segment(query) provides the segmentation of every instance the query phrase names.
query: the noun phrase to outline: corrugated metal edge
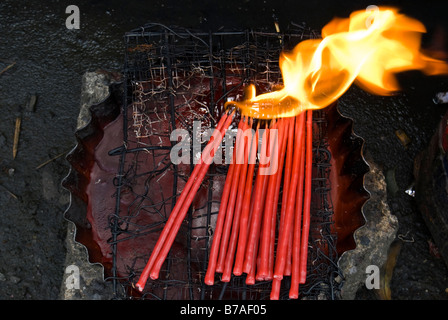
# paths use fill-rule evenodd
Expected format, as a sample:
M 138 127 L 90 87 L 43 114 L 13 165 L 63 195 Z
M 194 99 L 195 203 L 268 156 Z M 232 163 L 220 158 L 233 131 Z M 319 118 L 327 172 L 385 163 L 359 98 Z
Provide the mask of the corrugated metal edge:
M 83 75 L 83 86 L 81 94 L 81 104 L 77 127 L 74 133 L 77 143 L 67 154 L 65 160 L 70 164 L 68 174 L 62 179 L 61 183 L 62 187 L 69 192 L 69 203 L 63 214 L 64 219 L 73 225 L 73 233 L 68 230 L 68 235 L 74 236 L 70 241 L 77 245 L 80 245 L 85 252 L 87 258 L 86 261 L 79 261 L 79 265 L 85 262 L 91 265 L 101 266 L 101 271 L 102 280 L 105 281 L 105 268 L 103 264 L 93 259 L 86 244 L 79 240 L 78 236 L 79 232 L 79 224 L 69 217 L 72 210 L 79 210 L 79 208 L 75 208 L 75 199 L 82 201 L 73 194 L 70 189 L 70 179 L 75 178 L 80 173 L 73 167 L 70 159 L 80 148 L 81 136 L 90 132 L 94 132 L 99 129 L 98 125 L 93 120 L 97 118 L 107 107 L 112 106 L 114 110 L 109 109 L 105 112 L 119 115 L 121 108 L 121 101 L 115 103 L 116 97 L 113 95 L 117 93 L 117 87 L 122 87 L 122 82 L 120 77 L 117 73 L 105 71 L 98 71 L 94 72 L 88 72 Z M 91 89 L 101 90 L 100 97 L 94 95 Z M 88 77 L 96 77 L 90 85 L 86 84 Z M 112 115 L 108 121 L 111 122 L 115 116 Z

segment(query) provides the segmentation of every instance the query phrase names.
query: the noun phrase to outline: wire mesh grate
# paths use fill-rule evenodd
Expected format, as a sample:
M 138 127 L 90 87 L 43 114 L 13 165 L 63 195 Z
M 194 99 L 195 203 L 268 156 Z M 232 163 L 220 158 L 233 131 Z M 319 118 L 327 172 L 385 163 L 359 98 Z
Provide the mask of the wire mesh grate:
M 226 164 L 215 163 L 211 166 L 189 211 L 158 279 L 148 283 L 142 295 L 137 295 L 133 283 L 142 270 L 151 252 L 149 243 L 155 242 L 193 168 L 195 158 L 207 140 L 209 129 L 214 127 L 223 111 L 223 105 L 229 99 L 241 98 L 245 84 L 254 83 L 260 91 L 274 90 L 282 82 L 278 61 L 281 51 L 293 48 L 299 41 L 320 36 L 304 26 L 293 24 L 285 33 L 272 33 L 259 31 L 197 32 L 181 28 L 172 28 L 158 24 L 150 24 L 125 34 L 126 51 L 124 72 L 125 92 L 122 111 L 123 117 L 123 147 L 113 150 L 113 155 L 121 156 L 116 180 L 116 209 L 109 219 L 111 234 L 110 244 L 112 249 L 112 279 L 117 298 L 137 297 L 147 299 L 269 299 L 271 281 L 260 281 L 253 285 L 246 285 L 244 276 L 232 276 L 230 282 L 223 283 L 217 280 L 213 286 L 205 285 L 203 281 L 206 270 L 213 229 L 219 207 L 220 194 L 227 170 Z M 337 266 L 336 237 L 331 230 L 333 218 L 329 176 L 331 155 L 326 140 L 326 119 L 324 111 L 314 111 L 313 149 L 314 159 L 313 193 L 309 247 L 307 283 L 301 286 L 301 299 L 335 299 L 341 286 L 337 279 L 340 273 Z M 183 130 L 186 141 L 190 143 L 196 138 L 201 142 L 198 149 L 191 148 L 187 163 L 173 164 L 169 153 L 178 141 L 170 137 L 174 129 Z M 281 298 L 287 299 L 288 276 L 282 283 Z M 228 156 L 222 147 L 223 157 Z

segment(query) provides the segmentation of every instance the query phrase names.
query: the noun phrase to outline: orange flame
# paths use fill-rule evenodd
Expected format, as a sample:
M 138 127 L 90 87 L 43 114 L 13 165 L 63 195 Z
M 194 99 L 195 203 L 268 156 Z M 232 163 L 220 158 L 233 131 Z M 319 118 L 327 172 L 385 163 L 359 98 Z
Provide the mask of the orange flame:
M 394 75 L 399 72 L 411 70 L 419 70 L 429 75 L 448 74 L 448 67 L 446 63 L 423 54 L 420 49 L 421 34 L 427 31 L 421 22 L 399 13 L 396 8 L 378 7 L 376 11 L 362 10 L 353 12 L 348 19 L 335 18 L 322 29 L 322 39 L 313 39 L 300 42 L 291 53 L 282 53 L 279 60 L 284 86 L 279 90 L 257 95 L 253 84 L 247 87 L 244 100 L 239 102 L 228 102 L 227 104 L 235 105 L 243 114 L 254 118 L 265 119 L 294 116 L 307 109 L 317 109 L 326 107 L 343 95 L 354 82 L 364 89 L 374 94 L 389 95 L 400 89 Z

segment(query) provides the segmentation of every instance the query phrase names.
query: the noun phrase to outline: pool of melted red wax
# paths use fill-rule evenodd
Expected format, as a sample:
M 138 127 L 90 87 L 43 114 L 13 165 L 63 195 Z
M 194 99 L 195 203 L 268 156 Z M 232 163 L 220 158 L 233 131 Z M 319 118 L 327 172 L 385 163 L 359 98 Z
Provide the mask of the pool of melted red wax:
M 127 154 L 123 165 L 124 173 L 117 203 L 117 176 L 121 155 L 109 155 L 110 151 L 123 145 L 123 115 L 119 114 L 115 119 L 106 118 L 101 121 L 93 114 L 93 131 L 81 140 L 77 149 L 69 159 L 77 178 L 66 182 L 76 203 L 85 205 L 85 220 L 81 218 L 73 219 L 77 227 L 76 240 L 88 248 L 90 262 L 100 262 L 105 268 L 105 277 L 112 276 L 112 242 L 116 240 L 116 276 L 127 278 L 131 272 L 139 273 L 144 267 L 173 205 L 174 174 L 178 176 L 176 190 L 177 195 L 181 194 L 191 170 L 190 165 L 180 164 L 176 170 L 169 163 L 169 150 L 160 151 L 154 157 L 152 152 L 136 152 Z M 325 109 L 328 122 L 327 130 L 329 149 L 331 153 L 331 195 L 334 212 L 333 230 L 337 235 L 337 250 L 339 255 L 355 247 L 353 234 L 364 222 L 362 206 L 369 197 L 363 186 L 363 177 L 368 169 L 362 157 L 362 140 L 354 136 L 351 129 L 352 121 L 341 116 L 335 104 Z M 203 271 L 204 243 L 209 228 L 201 228 L 209 223 L 212 228 L 216 220 L 215 214 L 209 222 L 206 217 L 209 190 L 212 191 L 212 212 L 218 212 L 220 198 L 225 180 L 225 175 L 214 175 L 210 180 L 204 181 L 195 197 L 191 207 L 193 220 L 184 221 L 171 250 L 171 256 L 175 261 L 170 267 L 169 279 L 188 281 L 187 263 L 181 263 L 187 260 L 188 253 L 192 262 L 189 271 L 200 287 L 200 280 L 197 275 Z M 151 128 L 153 134 L 148 137 L 136 139 L 132 135 L 132 127 L 128 129 L 129 138 L 126 146 L 128 150 L 144 146 L 170 146 L 169 133 L 171 129 L 171 119 L 167 118 L 160 122 L 160 114 L 152 114 L 154 122 Z M 183 128 L 185 124 L 195 120 L 201 119 L 202 128 L 209 128 L 211 123 L 220 120 L 209 117 L 205 108 L 186 106 L 177 110 L 183 117 L 175 119 L 175 128 Z M 116 225 L 121 232 L 114 238 L 112 233 L 115 213 L 120 215 Z M 177 290 L 168 291 L 167 299 L 178 299 L 182 297 Z M 187 250 L 187 230 L 188 222 L 192 224 L 189 247 L 191 251 Z M 203 88 L 200 83 L 192 94 L 203 94 Z M 129 179 L 133 173 L 143 175 L 135 180 Z M 145 174 L 155 169 L 162 169 L 152 176 Z M 162 288 L 155 286 L 152 290 L 157 295 Z M 168 276 L 162 269 L 160 279 Z M 128 114 L 132 114 L 131 105 Z M 181 105 L 181 100 L 174 102 Z
M 111 156 L 110 152 L 123 144 L 123 116 L 122 114 L 105 126 L 97 129 L 103 137 L 86 147 L 90 156 L 80 159 L 86 168 L 88 183 L 81 185 L 83 197 L 86 203 L 86 218 L 88 222 L 88 228 L 82 228 L 79 241 L 88 247 L 91 262 L 100 262 L 105 268 L 105 276 L 112 276 L 112 254 L 111 243 L 116 240 L 116 268 L 118 277 L 127 277 L 134 270 L 141 271 L 145 265 L 150 253 L 158 238 L 164 223 L 173 205 L 173 189 L 180 195 L 187 181 L 191 168 L 189 164 L 178 164 L 175 169 L 170 163 L 169 150 L 163 150 L 156 152 L 128 152 L 123 163 L 124 173 L 117 204 L 117 173 L 120 163 L 120 155 Z M 209 184 L 213 182 L 211 211 L 216 212 L 219 208 L 220 197 L 225 179 L 225 175 L 215 175 L 212 179 L 202 182 L 191 206 L 193 213 L 191 239 L 204 238 L 208 229 L 200 228 L 207 224 L 207 208 Z M 127 150 L 147 146 L 171 147 L 170 134 L 172 126 L 169 114 L 168 105 L 158 106 L 159 113 L 149 113 L 151 125 L 151 135 L 137 139 L 132 128 L 132 118 L 129 122 Z M 200 120 L 202 131 L 211 127 L 211 123 L 220 120 L 209 117 L 207 109 L 200 108 L 198 103 L 193 109 L 190 104 L 176 109 L 177 113 L 183 115 L 175 120 L 175 127 L 180 130 L 195 120 Z M 184 222 L 170 250 L 175 261 L 187 261 L 186 240 L 187 224 Z M 191 249 L 192 272 L 197 275 L 203 268 L 200 262 L 204 259 L 204 241 L 192 241 L 190 245 Z M 170 275 L 179 281 L 188 281 L 186 263 L 173 263 L 170 269 Z M 115 214 L 119 214 L 118 227 L 123 231 L 113 238 L 113 219 Z M 202 95 L 205 91 L 200 82 L 190 94 Z M 167 298 L 179 299 L 179 293 L 175 289 Z M 177 105 L 181 105 L 185 98 L 181 96 L 173 102 Z M 127 113 L 132 116 L 132 104 Z M 153 175 L 146 174 L 154 170 L 158 171 Z M 163 267 L 160 278 L 165 277 Z M 214 226 L 215 216 L 210 223 Z M 173 179 L 175 174 L 179 179 Z M 88 237 L 81 236 L 89 233 Z
M 334 210 L 334 221 L 333 230 L 337 235 L 337 250 L 339 255 L 346 251 L 355 248 L 354 232 L 366 222 L 362 211 L 362 207 L 369 198 L 369 194 L 364 187 L 364 176 L 369 170 L 367 163 L 363 160 L 363 141 L 361 138 L 354 136 L 352 129 L 353 123 L 350 119 L 342 117 L 339 113 L 336 104 L 326 109 L 328 121 L 327 126 L 328 148 L 331 153 L 331 169 L 330 173 L 331 193 L 331 199 Z

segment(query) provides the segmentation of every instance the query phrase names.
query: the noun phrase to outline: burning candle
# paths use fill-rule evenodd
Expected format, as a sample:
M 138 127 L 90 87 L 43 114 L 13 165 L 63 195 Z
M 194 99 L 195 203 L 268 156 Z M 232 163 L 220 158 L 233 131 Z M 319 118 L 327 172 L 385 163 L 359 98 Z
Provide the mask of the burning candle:
M 305 283 L 306 281 L 307 258 L 310 221 L 311 200 L 312 192 L 312 124 L 312 110 L 307 111 L 306 132 L 306 141 L 305 182 L 305 189 L 304 200 L 303 217 L 302 232 L 300 266 L 300 283 Z
M 279 172 L 268 177 L 260 172 L 265 168 L 266 159 L 262 153 L 253 187 L 255 164 L 231 165 L 227 176 L 210 255 L 209 267 L 205 279 L 205 284 L 213 284 L 215 272 L 223 272 L 223 281 L 229 281 L 231 266 L 234 259 L 233 274 L 247 273 L 246 283 L 253 284 L 256 279 L 270 279 L 273 273 L 271 299 L 278 299 L 281 281 L 284 276 L 291 274 L 290 298 L 298 298 L 298 286 L 306 281 L 306 274 L 312 189 L 312 109 L 324 108 L 338 99 L 356 79 L 373 93 L 387 94 L 398 89 L 392 76 L 394 72 L 410 70 L 421 70 L 429 74 L 440 74 L 448 72 L 446 63 L 431 58 L 419 52 L 420 38 L 415 36 L 425 30 L 420 23 L 397 13 L 395 9 L 381 8 L 372 25 L 366 27 L 367 13 L 360 11 L 353 13 L 348 20 L 334 20 L 322 29 L 323 40 L 315 39 L 300 42 L 291 52 L 282 54 L 279 61 L 284 84 L 280 90 L 265 93 L 257 96 L 253 84 L 247 89 L 248 95 L 245 100 L 232 103 L 243 115 L 260 119 L 280 119 L 271 121 L 272 127 L 266 129 L 262 138 L 262 149 L 274 136 L 270 131 L 281 123 L 280 156 L 272 160 L 280 165 Z M 164 261 L 197 190 L 208 169 L 209 161 L 196 166 L 168 220 L 137 284 L 137 289 L 142 290 L 147 278 L 157 279 L 161 266 Z M 283 167 L 284 165 L 283 192 L 277 248 L 275 242 L 277 207 Z M 228 127 L 232 118 L 225 113 L 214 132 L 223 134 Z M 215 138 L 203 151 L 208 161 L 220 141 Z M 258 149 L 258 127 L 247 160 L 253 160 Z M 290 118 L 285 125 L 282 118 Z M 241 120 L 240 127 L 246 127 L 245 123 Z M 384 37 L 386 33 L 391 37 Z
M 292 225 L 296 191 L 297 185 L 299 178 L 300 158 L 301 136 L 302 138 L 305 116 L 304 118 L 305 113 L 302 113 L 296 117 L 295 128 L 294 154 L 292 167 L 291 180 L 289 187 L 287 201 L 287 205 L 284 218 L 282 231 L 279 235 L 277 254 L 274 273 L 274 278 L 281 279 L 283 278 L 287 255 L 288 246 L 291 232 L 292 232 Z
M 252 193 L 253 177 L 255 170 L 256 159 L 256 155 L 258 148 L 259 126 L 258 122 L 256 131 L 252 140 L 249 155 L 249 163 L 245 186 L 244 197 L 241 211 L 240 223 L 238 233 L 238 237 L 237 250 L 235 259 L 235 263 L 233 269 L 233 275 L 240 276 L 243 272 L 243 266 L 246 248 L 249 226 L 251 207 L 251 205 L 253 198 L 251 197 Z
M 142 291 L 150 274 L 152 279 L 157 278 L 161 265 L 165 259 L 171 246 L 181 222 L 184 218 L 189 206 L 193 200 L 194 196 L 202 181 L 217 149 L 223 137 L 233 118 L 233 111 L 230 115 L 226 112 L 221 118 L 213 133 L 211 138 L 204 150 L 202 161 L 196 165 L 187 183 L 171 213 L 147 263 L 136 285 L 138 290 Z M 156 269 L 152 271 L 154 265 L 157 265 Z
M 237 134 L 235 146 L 234 151 L 234 181 L 232 182 L 231 191 L 229 197 L 229 202 L 227 206 L 227 211 L 225 216 L 225 220 L 222 237 L 220 245 L 218 260 L 216 271 L 222 273 L 224 269 L 227 248 L 231 230 L 235 209 L 238 187 L 238 181 L 241 174 L 242 163 L 244 158 L 244 149 L 241 145 L 242 134 L 244 134 L 245 125 L 245 121 L 241 120 L 239 124 Z
M 215 153 L 219 146 L 232 120 L 233 116 L 228 116 L 223 125 L 214 130 L 212 137 L 214 137 L 212 143 L 208 143 L 202 155 L 203 162 L 199 164 L 201 167 L 200 174 L 196 178 L 192 187 L 191 191 L 189 191 L 186 202 L 182 204 L 180 213 L 175 219 L 173 226 L 168 235 L 155 261 L 150 273 L 151 279 L 157 279 L 162 265 L 166 258 L 177 234 L 180 227 L 199 187 L 211 163 Z M 207 146 L 211 146 L 208 149 Z
M 216 270 L 217 259 L 219 255 L 219 248 L 225 217 L 227 211 L 228 201 L 233 180 L 234 176 L 235 162 L 229 165 L 229 169 L 227 174 L 222 196 L 216 224 L 213 237 L 212 245 L 209 258 L 207 271 L 205 278 L 205 283 L 209 285 L 214 285 L 214 278 Z
M 294 124 L 294 118 L 290 117 L 285 119 L 285 125 L 283 135 L 283 139 L 279 156 L 279 170 L 276 181 L 276 190 L 275 194 L 274 205 L 272 209 L 272 216 L 271 239 L 270 246 L 269 269 L 269 279 L 273 278 L 273 273 L 275 257 L 275 250 L 276 228 L 277 216 L 279 196 L 280 196 L 280 188 L 281 186 L 283 169 L 285 161 L 286 149 L 288 143 L 288 139 L 289 129 Z
M 277 208 L 275 203 L 277 186 L 277 180 L 281 171 L 278 165 L 280 161 L 280 151 L 284 142 L 284 123 L 281 118 L 279 122 L 273 125 L 271 129 L 277 129 L 278 133 L 277 137 L 271 135 L 271 139 L 274 139 L 273 147 L 271 151 L 271 167 L 276 172 L 270 172 L 267 194 L 265 206 L 264 208 L 262 234 L 260 246 L 260 267 L 257 274 L 257 278 L 268 280 L 270 275 L 269 270 L 269 262 L 271 246 L 271 242 L 276 240 L 272 239 L 273 213 L 274 215 L 273 208 Z
M 261 152 L 261 163 L 265 165 L 259 165 L 256 179 L 255 188 L 253 197 L 254 201 L 252 206 L 251 219 L 249 226 L 250 227 L 247 242 L 245 258 L 243 268 L 243 272 L 249 274 L 256 263 L 256 251 L 258 248 L 262 211 L 266 194 L 267 185 L 266 181 L 267 175 L 261 174 L 261 169 L 266 166 L 267 161 L 265 152 Z M 266 128 L 263 134 L 262 141 L 262 149 L 266 150 L 268 144 L 269 134 L 269 128 Z
M 299 294 L 299 290 L 300 262 L 301 232 L 302 223 L 303 197 L 304 180 L 305 162 L 305 144 L 304 142 L 305 134 L 302 138 L 301 150 L 300 155 L 302 161 L 300 161 L 299 177 L 300 177 L 298 184 L 297 191 L 297 201 L 295 210 L 294 225 L 294 229 L 292 235 L 291 254 L 292 254 L 291 277 L 291 284 L 289 294 L 290 299 L 297 299 Z
M 242 166 L 238 184 L 238 192 L 237 201 L 235 209 L 235 216 L 233 222 L 232 231 L 227 251 L 223 274 L 222 275 L 221 281 L 226 282 L 230 281 L 234 259 L 237 243 L 241 217 L 243 206 L 246 186 L 247 174 L 249 166 L 249 152 L 250 152 L 253 134 L 252 133 L 252 119 L 246 119 L 243 128 L 244 134 L 241 138 L 239 147 L 244 156 L 240 165 Z M 250 135 L 246 136 L 248 132 Z

